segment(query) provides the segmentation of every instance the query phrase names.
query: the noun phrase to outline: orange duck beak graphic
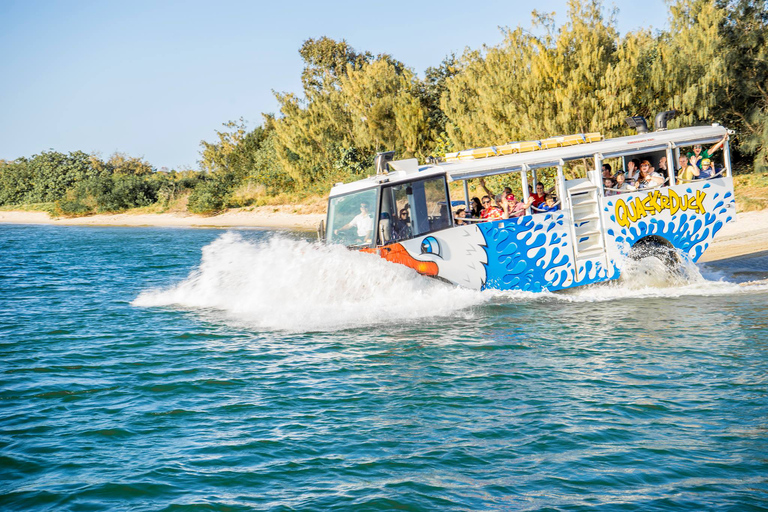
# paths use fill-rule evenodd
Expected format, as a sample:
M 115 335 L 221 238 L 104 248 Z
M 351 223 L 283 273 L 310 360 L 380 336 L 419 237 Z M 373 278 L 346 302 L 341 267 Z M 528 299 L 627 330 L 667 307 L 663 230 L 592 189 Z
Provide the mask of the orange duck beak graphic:
M 436 263 L 431 261 L 421 261 L 414 258 L 410 255 L 400 243 L 396 243 L 384 247 L 373 249 L 362 249 L 362 252 L 377 254 L 386 260 L 395 263 L 402 264 L 415 270 L 420 274 L 434 277 L 438 275 L 438 267 Z

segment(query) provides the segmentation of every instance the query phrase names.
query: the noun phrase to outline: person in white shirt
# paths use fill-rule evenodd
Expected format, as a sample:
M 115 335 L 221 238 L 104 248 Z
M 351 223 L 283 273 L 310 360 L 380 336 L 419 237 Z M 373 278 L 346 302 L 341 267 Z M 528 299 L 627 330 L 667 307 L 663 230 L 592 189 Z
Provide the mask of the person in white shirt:
M 335 230 L 334 229 L 334 234 L 338 234 L 338 232 L 348 230 L 355 227 L 357 231 L 357 236 L 365 241 L 370 241 L 373 227 L 373 219 L 369 211 L 369 206 L 367 202 L 361 202 L 360 207 L 361 212 L 357 215 L 348 223 L 344 226 Z

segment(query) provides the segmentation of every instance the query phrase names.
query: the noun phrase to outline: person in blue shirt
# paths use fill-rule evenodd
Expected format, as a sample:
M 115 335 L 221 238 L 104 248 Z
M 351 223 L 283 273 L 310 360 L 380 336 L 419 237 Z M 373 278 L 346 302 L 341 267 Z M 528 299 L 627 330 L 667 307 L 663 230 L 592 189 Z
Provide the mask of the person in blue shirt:
M 714 166 L 712 166 L 710 159 L 705 158 L 700 161 L 701 167 L 698 177 L 698 179 L 708 179 L 714 177 L 716 173 Z
M 560 205 L 555 203 L 554 197 L 550 194 L 545 194 L 544 200 L 544 204 L 538 205 L 538 210 L 545 212 L 552 212 L 560 210 Z

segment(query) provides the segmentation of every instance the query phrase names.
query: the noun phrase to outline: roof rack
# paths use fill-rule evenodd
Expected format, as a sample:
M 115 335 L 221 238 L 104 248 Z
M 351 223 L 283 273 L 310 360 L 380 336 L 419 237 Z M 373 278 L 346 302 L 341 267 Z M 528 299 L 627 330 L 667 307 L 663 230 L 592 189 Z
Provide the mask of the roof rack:
M 521 153 L 553 148 L 570 146 L 584 143 L 597 142 L 603 140 L 603 136 L 600 133 L 594 132 L 592 133 L 581 133 L 572 135 L 553 137 L 540 140 L 526 141 L 509 143 L 499 146 L 493 146 L 481 148 L 475 148 L 446 154 L 445 159 L 446 162 L 454 162 Z

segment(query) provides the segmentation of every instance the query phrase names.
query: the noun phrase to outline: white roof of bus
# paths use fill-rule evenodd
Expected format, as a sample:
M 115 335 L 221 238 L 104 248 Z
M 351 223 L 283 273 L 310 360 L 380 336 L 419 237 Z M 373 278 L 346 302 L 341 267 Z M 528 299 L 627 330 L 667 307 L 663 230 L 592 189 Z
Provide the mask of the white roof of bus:
M 375 187 L 384 183 L 395 183 L 403 181 L 411 181 L 417 178 L 425 178 L 430 176 L 446 174 L 444 170 L 438 166 L 430 165 L 426 165 L 418 168 L 418 170 L 410 172 L 400 171 L 391 172 L 385 174 L 370 176 L 364 179 L 344 184 L 340 183 L 336 184 L 331 190 L 330 197 L 342 195 Z
M 694 144 L 716 142 L 728 132 L 722 125 L 712 125 L 659 131 L 564 147 L 456 162 L 427 165 L 419 167 L 418 171 L 408 172 L 400 171 L 383 175 L 374 176 L 348 184 L 338 184 L 331 189 L 330 197 L 370 188 L 384 182 L 392 182 L 405 181 L 437 174 L 446 173 L 450 180 L 461 180 L 522 170 L 525 164 L 530 169 L 557 166 L 561 160 L 566 161 L 601 154 L 603 159 L 666 149 L 670 146 L 689 146 Z

